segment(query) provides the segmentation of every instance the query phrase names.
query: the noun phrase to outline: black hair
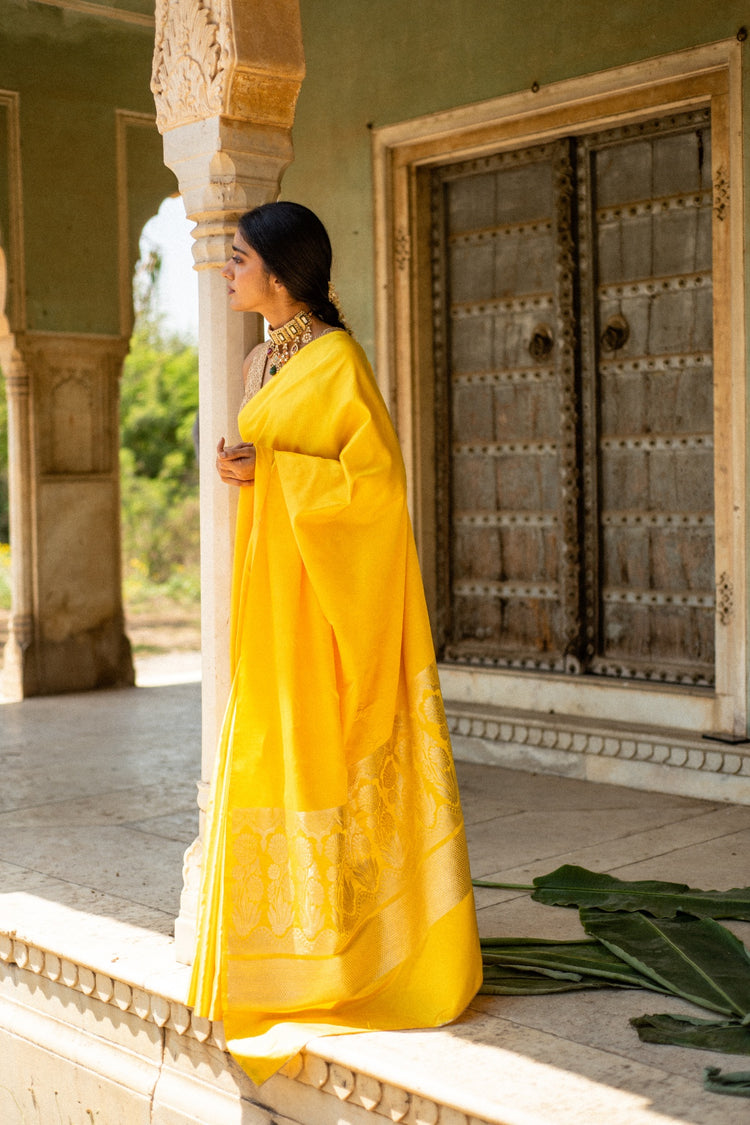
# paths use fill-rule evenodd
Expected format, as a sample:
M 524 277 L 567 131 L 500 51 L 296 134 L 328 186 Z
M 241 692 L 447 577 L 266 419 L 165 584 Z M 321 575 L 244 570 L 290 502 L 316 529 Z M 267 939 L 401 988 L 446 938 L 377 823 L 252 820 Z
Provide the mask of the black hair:
M 330 326 L 348 329 L 337 307 L 329 296 L 332 251 L 329 236 L 321 220 L 308 207 L 292 202 L 282 201 L 263 204 L 243 214 L 238 223 L 239 230 L 243 238 L 261 258 L 269 272 L 279 278 L 293 299 L 305 304 L 313 314 Z

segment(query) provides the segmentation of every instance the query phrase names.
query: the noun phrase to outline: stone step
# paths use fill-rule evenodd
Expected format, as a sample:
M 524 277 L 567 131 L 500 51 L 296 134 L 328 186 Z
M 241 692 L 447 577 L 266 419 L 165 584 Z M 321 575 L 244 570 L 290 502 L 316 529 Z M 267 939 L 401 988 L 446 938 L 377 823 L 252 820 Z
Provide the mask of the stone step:
M 445 699 L 445 706 L 456 758 L 463 760 L 621 785 L 629 787 L 750 805 L 750 741 L 731 743 L 671 728 L 612 722 L 564 714 L 551 714 Z
M 407 1032 L 376 1032 L 319 1039 L 261 1087 L 257 1089 L 227 1053 L 221 1025 L 196 1017 L 185 1004 L 188 969 L 175 963 L 173 942 L 168 937 L 29 896 L 9 894 L 0 896 L 0 1116 L 3 1125 L 49 1125 L 53 1121 L 139 1125 L 507 1125 L 571 1125 L 606 1121 L 610 1125 L 731 1125 L 746 1120 L 727 1099 L 702 1092 L 699 1068 L 671 1059 L 677 1049 L 666 1049 L 664 1069 L 652 1055 L 644 1057 L 623 1015 L 612 1020 L 612 996 L 604 991 L 589 1000 L 616 1042 L 580 1043 L 569 1035 L 558 998 L 479 997 L 459 1021 L 445 1028 Z
M 467 1087 L 463 1098 L 463 1072 L 429 1089 L 429 1050 L 437 1033 L 380 1033 L 320 1039 L 258 1089 L 227 1054 L 222 1025 L 198 1017 L 185 1005 L 189 968 L 176 964 L 172 939 L 100 917 L 94 918 L 26 895 L 1 896 L 0 947 L 0 1119 L 4 1125 L 44 1125 L 63 1119 L 77 1125 L 94 1120 L 142 1125 L 373 1125 L 402 1122 L 406 1125 L 505 1125 L 507 1119 L 493 1110 L 481 1089 Z M 422 1062 L 409 1061 L 409 1050 L 416 1051 Z

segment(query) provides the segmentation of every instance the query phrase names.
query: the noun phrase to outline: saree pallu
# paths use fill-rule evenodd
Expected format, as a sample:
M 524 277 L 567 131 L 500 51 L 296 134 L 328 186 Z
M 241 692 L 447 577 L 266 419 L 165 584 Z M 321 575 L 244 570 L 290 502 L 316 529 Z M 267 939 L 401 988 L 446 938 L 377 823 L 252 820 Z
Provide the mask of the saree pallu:
M 308 344 L 240 411 L 239 432 L 256 446 L 255 484 L 240 490 L 232 595 L 232 684 L 216 760 L 205 834 L 198 939 L 189 1000 L 200 1015 L 222 1020 L 230 1052 L 258 1085 L 315 1036 L 367 1030 L 438 1026 L 459 1016 L 481 983 L 481 964 L 463 822 L 420 574 L 406 504 L 405 474 L 397 438 L 363 351 L 344 333 L 335 331 Z

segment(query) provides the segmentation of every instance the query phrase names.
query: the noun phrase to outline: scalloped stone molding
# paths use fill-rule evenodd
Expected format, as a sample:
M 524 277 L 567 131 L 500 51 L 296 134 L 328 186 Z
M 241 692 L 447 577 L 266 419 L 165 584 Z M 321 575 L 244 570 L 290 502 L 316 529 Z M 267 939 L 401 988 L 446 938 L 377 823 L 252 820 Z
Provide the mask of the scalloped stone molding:
M 204 1064 L 200 1049 L 227 1051 L 222 1024 L 196 1016 L 188 1007 L 172 998 L 130 984 L 111 975 L 102 973 L 7 934 L 0 934 L 0 961 L 59 986 L 84 999 L 71 1002 L 77 1011 L 85 1010 L 87 1000 L 98 1001 L 112 1008 L 114 1021 L 125 1015 L 193 1042 L 182 1047 L 193 1064 Z M 404 1087 L 393 1085 L 305 1050 L 289 1062 L 280 1072 L 283 1078 L 327 1095 L 338 1104 L 325 1115 L 341 1125 L 360 1125 L 367 1115 L 406 1125 L 493 1125 L 488 1120 L 475 1117 Z M 256 1104 L 271 1112 L 269 1117 L 258 1116 L 258 1121 L 294 1125 L 287 1103 L 276 1113 L 269 1087 L 265 1087 Z M 186 1089 L 179 1096 L 170 1088 L 171 1114 L 176 1101 L 187 1108 L 192 1106 L 189 1085 L 195 1078 L 185 1076 Z M 226 1082 L 217 1081 L 212 1113 L 218 1113 L 221 1102 L 227 1099 Z M 230 1118 L 211 1116 L 212 1125 L 222 1125 L 222 1120 L 236 1122 L 237 1100 L 233 1100 L 235 1112 Z M 112 1077 L 122 1083 L 123 1072 L 112 1055 Z M 169 1115 L 170 1125 L 196 1121 L 193 1116 L 178 1117 Z M 99 1077 L 109 1077 L 105 1070 L 107 1053 L 103 1052 L 99 1065 Z M 299 1125 L 307 1125 L 312 1118 L 306 1115 L 299 1117 Z M 177 1081 L 176 1071 L 170 1077 L 171 1084 Z M 204 1083 L 208 1068 L 202 1067 Z M 151 1065 L 157 1067 L 152 1050 Z
M 519 768 L 541 768 L 546 772 L 585 777 L 625 785 L 750 804 L 750 742 L 737 746 L 661 728 L 647 728 L 589 721 L 569 716 L 516 713 L 500 708 L 458 704 L 446 700 L 446 712 L 457 758 Z M 647 776 L 639 767 L 650 767 Z

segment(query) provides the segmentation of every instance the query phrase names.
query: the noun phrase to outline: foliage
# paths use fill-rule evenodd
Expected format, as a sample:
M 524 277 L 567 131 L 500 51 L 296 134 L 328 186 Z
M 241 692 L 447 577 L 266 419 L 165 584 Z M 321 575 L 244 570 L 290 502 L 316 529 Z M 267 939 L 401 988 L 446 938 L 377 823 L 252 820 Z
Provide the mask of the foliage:
M 6 542 L 0 542 L 0 610 L 10 610 L 11 606 L 10 563 L 10 545 Z
M 640 912 L 610 912 L 584 907 L 579 914 L 585 931 L 603 944 L 612 954 L 675 995 L 716 1012 L 743 1021 L 750 1016 L 750 958 L 743 944 L 727 929 L 713 919 L 696 918 L 686 914 L 673 918 L 650 917 Z
M 741 942 L 714 918 L 748 919 L 749 887 L 724 892 L 704 891 L 662 881 L 626 882 L 567 864 L 550 875 L 534 878 L 532 887 L 475 880 L 475 885 L 531 891 L 534 899 L 553 905 L 578 905 L 585 932 L 596 941 L 560 942 L 526 938 L 481 939 L 485 980 L 481 991 L 491 994 L 525 995 L 604 987 L 638 987 L 668 993 L 724 1015 L 724 1020 L 708 1020 L 669 1014 L 645 1016 L 630 1020 L 642 1040 L 750 1055 L 750 955 Z M 750 1098 L 750 1073 L 723 1074 L 716 1068 L 706 1070 L 703 1085 L 713 1092 Z
M 197 593 L 197 572 L 199 559 L 198 474 L 192 433 L 198 406 L 198 368 L 196 347 L 180 338 L 166 335 L 147 307 L 140 312 L 124 368 L 121 391 L 121 449 L 120 454 L 123 546 L 126 595 L 149 583 L 168 584 L 179 600 L 195 600 Z
M 590 940 L 566 942 L 511 938 L 507 939 L 483 939 L 481 943 L 486 983 L 487 977 L 511 969 L 548 976 L 558 980 L 570 980 L 580 987 L 622 986 L 644 988 L 661 992 L 670 991 L 623 961 L 619 956 L 608 951 L 599 940 Z
M 750 1072 L 742 1072 L 723 1074 L 719 1068 L 709 1067 L 704 1070 L 704 1086 L 707 1091 L 750 1098 Z
M 622 881 L 608 874 L 593 872 L 579 866 L 566 864 L 547 875 L 534 878 L 532 886 L 475 881 L 476 886 L 512 889 L 529 891 L 533 900 L 548 905 L 585 907 L 589 906 L 608 911 L 638 910 L 662 918 L 673 918 L 679 913 L 688 913 L 697 917 L 738 919 L 750 921 L 750 888 L 742 888 L 719 892 L 693 889 L 682 883 L 658 881 Z
M 8 486 L 8 433 L 7 400 L 4 378 L 0 372 L 0 543 L 7 543 L 9 539 L 9 509 Z
M 676 1045 L 718 1051 L 731 1054 L 750 1055 L 750 1028 L 733 1020 L 717 1021 L 682 1015 L 664 1014 L 653 1014 L 632 1018 L 629 1022 L 635 1027 L 642 1042 Z
M 120 452 L 124 588 L 126 602 L 132 606 L 150 604 L 157 598 L 193 604 L 199 600 L 199 571 L 198 474 L 192 433 L 198 409 L 198 352 L 190 342 L 165 332 L 153 310 L 154 288 L 162 262 L 154 251 L 139 267 L 135 286 L 136 324 L 121 381 L 121 448 Z M 10 609 L 10 553 L 9 542 L 7 405 L 4 381 L 0 374 L 0 609 Z

